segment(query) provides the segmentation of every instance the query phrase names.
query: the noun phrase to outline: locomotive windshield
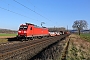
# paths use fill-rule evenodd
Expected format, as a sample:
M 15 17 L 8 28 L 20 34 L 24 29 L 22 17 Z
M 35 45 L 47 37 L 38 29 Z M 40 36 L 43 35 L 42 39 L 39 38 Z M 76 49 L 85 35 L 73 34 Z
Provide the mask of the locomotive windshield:
M 27 30 L 28 26 L 22 25 L 24 26 L 20 26 L 19 29 L 20 30 Z

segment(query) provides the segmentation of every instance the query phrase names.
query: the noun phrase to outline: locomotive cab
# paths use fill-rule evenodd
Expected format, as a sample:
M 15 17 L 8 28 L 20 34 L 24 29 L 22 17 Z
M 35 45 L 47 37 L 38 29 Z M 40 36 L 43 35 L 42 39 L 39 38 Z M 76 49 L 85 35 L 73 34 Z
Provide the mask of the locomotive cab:
M 19 28 L 18 35 L 21 36 L 27 36 L 27 32 L 28 26 L 26 25 L 21 25 Z
M 30 38 L 31 37 L 32 39 L 33 33 L 33 25 L 31 24 L 24 24 L 20 25 L 18 32 L 17 40 L 18 39 L 22 39 L 20 40 L 24 39 L 25 39 L 25 40 Z

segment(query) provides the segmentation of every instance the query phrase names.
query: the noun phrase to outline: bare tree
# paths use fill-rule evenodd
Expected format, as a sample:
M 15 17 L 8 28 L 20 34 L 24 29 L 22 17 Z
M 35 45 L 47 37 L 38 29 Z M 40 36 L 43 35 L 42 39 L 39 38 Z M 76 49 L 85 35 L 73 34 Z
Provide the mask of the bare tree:
M 78 30 L 79 35 L 80 35 L 80 31 L 84 29 L 85 28 L 87 28 L 87 24 L 88 26 L 87 21 L 83 20 L 77 20 L 75 21 L 74 22 L 72 28 L 73 26 L 73 28 Z

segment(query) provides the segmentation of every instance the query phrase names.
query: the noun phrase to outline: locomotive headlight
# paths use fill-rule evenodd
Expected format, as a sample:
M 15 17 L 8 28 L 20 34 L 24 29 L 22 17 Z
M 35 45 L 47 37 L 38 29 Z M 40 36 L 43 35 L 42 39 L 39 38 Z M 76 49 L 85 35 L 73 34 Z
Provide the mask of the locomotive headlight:
M 24 33 L 27 33 L 25 30 Z
M 17 31 L 20 33 L 21 33 L 21 31 Z

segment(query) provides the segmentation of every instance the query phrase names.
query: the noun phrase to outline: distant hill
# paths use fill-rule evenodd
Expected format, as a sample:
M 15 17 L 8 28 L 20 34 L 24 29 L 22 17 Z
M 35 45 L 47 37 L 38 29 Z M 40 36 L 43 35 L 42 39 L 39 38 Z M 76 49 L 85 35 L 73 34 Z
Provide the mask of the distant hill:
M 0 33 L 8 33 L 12 34 L 13 33 L 17 33 L 17 31 L 8 29 L 0 29 Z
M 81 30 L 81 33 L 90 33 L 90 30 Z M 75 33 L 79 31 L 77 30 L 69 30 L 71 33 Z

